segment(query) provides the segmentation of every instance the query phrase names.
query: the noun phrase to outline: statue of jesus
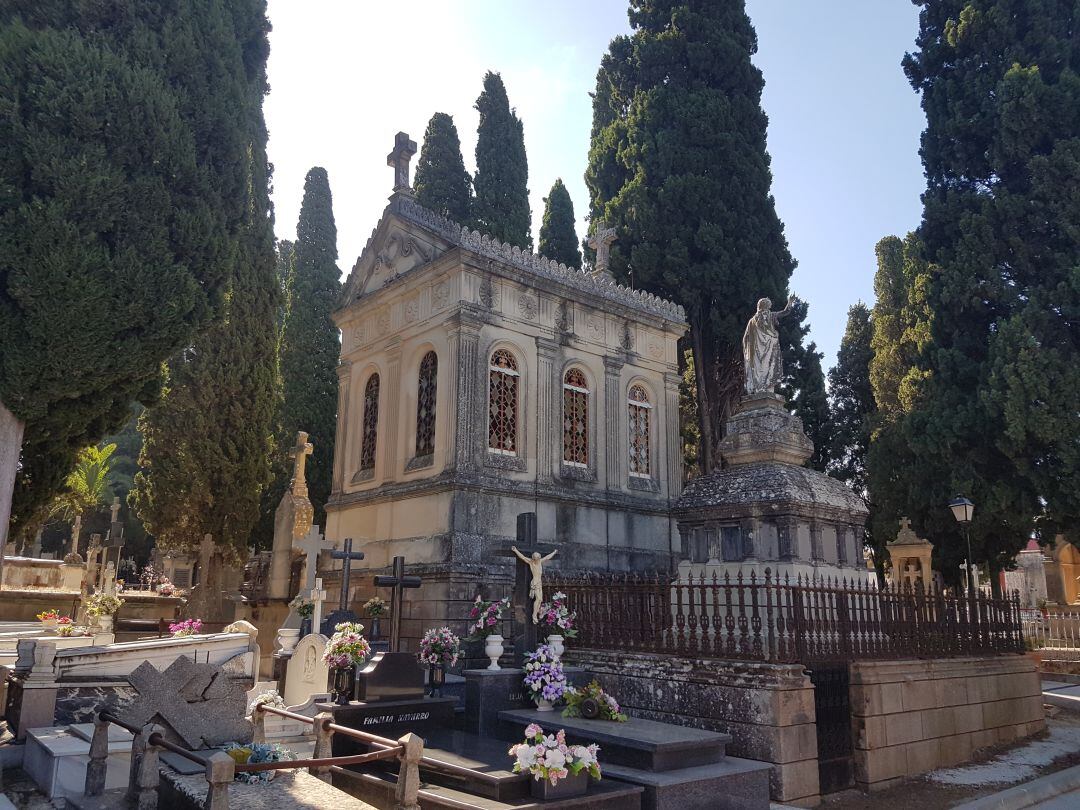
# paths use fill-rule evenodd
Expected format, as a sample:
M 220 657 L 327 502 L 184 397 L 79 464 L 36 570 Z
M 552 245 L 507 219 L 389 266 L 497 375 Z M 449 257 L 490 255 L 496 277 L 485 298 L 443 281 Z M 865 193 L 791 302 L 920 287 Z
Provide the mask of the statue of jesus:
M 774 393 L 783 375 L 781 353 L 777 326 L 778 320 L 791 312 L 796 297 L 791 295 L 784 310 L 775 312 L 771 311 L 772 301 L 768 298 L 761 298 L 757 304 L 757 311 L 747 324 L 742 341 L 745 370 L 745 392 L 749 395 L 761 393 Z
M 533 611 L 532 616 L 534 624 L 539 624 L 541 605 L 543 600 L 542 571 L 543 563 L 549 561 L 557 554 L 556 550 L 545 556 L 541 557 L 540 553 L 534 551 L 530 557 L 525 556 L 513 545 L 512 552 L 523 562 L 529 566 L 531 573 L 529 596 L 533 601 Z

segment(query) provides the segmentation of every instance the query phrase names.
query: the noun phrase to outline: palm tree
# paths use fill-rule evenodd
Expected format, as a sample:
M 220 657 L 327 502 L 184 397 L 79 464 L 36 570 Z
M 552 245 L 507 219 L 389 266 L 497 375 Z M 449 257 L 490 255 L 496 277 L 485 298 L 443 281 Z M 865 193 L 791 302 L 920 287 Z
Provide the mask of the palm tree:
M 75 466 L 65 479 L 64 488 L 51 502 L 44 522 L 48 523 L 55 517 L 67 522 L 72 522 L 77 515 L 84 516 L 88 511 L 104 505 L 111 465 L 110 460 L 117 446 L 114 442 L 100 447 L 92 446 L 83 449 L 78 455 Z

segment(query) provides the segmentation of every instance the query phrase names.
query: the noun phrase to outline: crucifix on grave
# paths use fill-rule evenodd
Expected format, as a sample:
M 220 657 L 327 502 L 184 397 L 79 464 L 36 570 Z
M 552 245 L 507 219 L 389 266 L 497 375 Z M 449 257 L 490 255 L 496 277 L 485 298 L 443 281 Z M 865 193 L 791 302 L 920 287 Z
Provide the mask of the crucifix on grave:
M 419 576 L 405 576 L 405 557 L 397 556 L 393 558 L 391 575 L 377 575 L 374 579 L 375 587 L 388 587 L 392 588 L 390 625 L 391 623 L 390 651 L 398 652 L 400 637 L 400 620 L 402 609 L 403 591 L 407 588 L 419 588 L 423 582 Z
M 516 543 L 495 553 L 499 556 L 512 557 L 516 560 L 514 589 L 511 601 L 512 631 L 514 640 L 515 664 L 521 667 L 526 653 L 536 649 L 538 641 L 538 629 L 533 617 L 534 600 L 532 595 L 533 573 L 530 564 L 537 559 L 531 556 L 535 553 L 540 555 L 540 562 L 553 556 L 556 549 L 551 546 L 541 546 L 537 540 L 537 522 L 536 513 L 528 512 L 517 515 Z M 515 549 L 521 554 L 516 554 Z
M 387 165 L 394 168 L 394 193 L 402 191 L 411 192 L 409 165 L 412 157 L 417 151 L 417 144 L 410 139 L 407 133 L 400 132 L 395 135 L 395 147 L 387 157 Z
M 364 560 L 364 553 L 352 551 L 352 538 L 346 538 L 343 542 L 343 550 L 330 552 L 331 558 L 343 560 L 341 587 L 338 609 L 331 612 L 324 621 L 320 631 L 325 635 L 332 635 L 334 626 L 339 622 L 354 621 L 358 617 L 348 608 L 352 560 Z

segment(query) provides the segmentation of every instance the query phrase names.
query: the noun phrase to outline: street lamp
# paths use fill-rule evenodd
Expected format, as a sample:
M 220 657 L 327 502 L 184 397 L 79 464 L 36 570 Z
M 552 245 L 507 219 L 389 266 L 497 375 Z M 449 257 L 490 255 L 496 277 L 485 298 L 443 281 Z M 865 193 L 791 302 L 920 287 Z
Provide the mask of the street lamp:
M 971 553 L 969 528 L 975 506 L 970 500 L 958 494 L 949 504 L 955 519 L 964 527 L 964 534 L 967 546 L 966 568 L 969 593 L 973 592 L 973 579 L 971 569 Z

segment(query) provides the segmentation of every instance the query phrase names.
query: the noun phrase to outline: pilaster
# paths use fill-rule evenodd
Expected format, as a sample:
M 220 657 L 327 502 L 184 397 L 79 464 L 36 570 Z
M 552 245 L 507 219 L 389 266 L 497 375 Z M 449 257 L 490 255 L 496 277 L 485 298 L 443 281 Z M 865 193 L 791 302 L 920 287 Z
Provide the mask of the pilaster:
M 555 471 L 556 455 L 554 451 L 557 437 L 561 437 L 562 431 L 557 429 L 560 413 L 557 394 L 560 390 L 557 379 L 557 371 L 555 361 L 558 351 L 558 343 L 548 338 L 537 335 L 536 340 L 538 362 L 537 381 L 537 478 L 539 483 L 552 483 Z
M 342 493 L 345 474 L 344 468 L 347 451 L 348 429 L 352 365 L 351 361 L 342 360 L 337 367 L 338 389 L 338 404 L 333 459 L 332 494 Z
M 664 374 L 665 392 L 664 425 L 665 435 L 665 458 L 662 462 L 665 468 L 668 484 L 668 497 L 673 503 L 682 494 L 683 475 L 682 451 L 679 418 L 679 386 L 681 379 L 678 374 L 669 372 Z
M 754 518 L 744 518 L 739 522 L 741 536 L 743 541 L 743 561 L 753 562 L 757 560 L 756 547 L 756 537 L 758 526 L 758 521 Z
M 402 350 L 400 337 L 394 337 L 386 348 L 387 366 L 387 388 L 385 398 L 385 414 L 383 421 L 384 441 L 382 446 L 383 452 L 383 463 L 382 478 L 384 482 L 396 480 L 399 471 L 397 461 L 399 449 L 398 442 L 399 424 L 401 420 L 400 392 L 401 388 L 401 362 Z
M 781 516 L 776 519 L 777 530 L 778 534 L 779 559 L 783 561 L 792 561 L 798 557 L 797 536 L 798 521 L 794 516 Z
M 479 352 L 479 338 L 482 322 L 470 312 L 463 311 L 458 314 L 456 328 L 451 330 L 451 361 L 454 365 L 456 377 L 452 385 L 451 401 L 457 408 L 450 444 L 455 468 L 462 471 L 473 470 L 486 428 L 478 401 L 480 391 L 484 390 L 487 374 L 481 367 Z
M 812 562 L 816 565 L 820 564 L 824 562 L 824 557 L 822 543 L 822 526 L 818 521 L 814 520 L 810 522 L 811 550 L 811 554 Z
M 620 490 L 626 477 L 622 462 L 627 455 L 626 442 L 620 441 L 620 406 L 623 399 L 620 377 L 624 363 L 621 359 L 613 357 L 604 357 L 605 374 L 604 389 L 605 406 L 604 410 L 605 450 L 605 487 L 610 490 Z

